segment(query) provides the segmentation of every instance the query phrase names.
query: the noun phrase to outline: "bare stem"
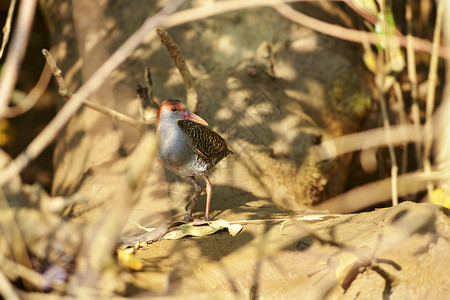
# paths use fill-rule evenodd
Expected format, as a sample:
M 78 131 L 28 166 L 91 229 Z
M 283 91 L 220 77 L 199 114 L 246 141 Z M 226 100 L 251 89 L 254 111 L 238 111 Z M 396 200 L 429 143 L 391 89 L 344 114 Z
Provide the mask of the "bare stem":
M 83 105 L 103 114 L 113 119 L 117 120 L 134 128 L 140 131 L 144 130 L 143 123 L 136 121 L 130 117 L 118 112 L 108 108 L 85 99 L 79 97 L 68 90 L 63 77 L 62 72 L 57 65 L 49 51 L 43 48 L 42 52 L 57 82 L 59 88 L 58 90 L 59 94 L 68 100 L 73 99 L 78 99 Z
M 332 213 L 351 213 L 386 201 L 392 197 L 391 186 L 392 188 L 392 183 L 391 178 L 387 178 L 369 183 L 346 192 L 315 206 L 315 210 L 328 210 Z M 442 181 L 442 178 L 449 178 L 450 174 L 447 170 L 446 172 L 432 172 L 427 174 L 423 172 L 416 172 L 403 174 L 398 176 L 398 194 L 400 197 L 418 193 L 426 189 L 426 182 L 428 181 L 437 182 Z M 362 201 L 355 201 L 356 198 Z
M 147 36 L 148 32 L 152 31 L 166 19 L 172 13 L 179 7 L 184 0 L 172 0 L 158 13 L 147 19 L 135 33 L 126 40 L 112 56 L 108 58 L 76 93 L 79 97 L 73 99 L 67 102 L 64 106 L 52 120 L 28 146 L 24 151 L 20 154 L 0 172 L 0 186 L 2 186 L 14 176 L 18 174 L 34 159 L 43 151 L 83 103 L 82 99 L 87 97 L 97 89 L 103 82 L 128 56 L 141 42 Z M 4 71 L 0 80 L 0 119 L 3 113 L 5 98 L 9 100 L 9 94 L 7 95 L 2 86 L 3 82 L 3 78 L 6 72 Z M 24 1 L 20 4 L 26 6 L 31 0 Z
M 22 0 L 20 3 L 17 19 L 17 24 L 1 74 L 0 79 L 0 120 L 1 120 L 7 107 L 16 82 L 17 81 L 19 68 L 25 54 L 27 46 L 29 34 L 33 23 L 34 16 L 37 0 Z
M 411 112 L 411 116 L 413 123 L 417 129 L 418 134 L 419 133 L 420 123 L 420 111 L 418 101 L 418 84 L 416 71 L 415 54 L 413 46 L 412 27 L 412 0 L 408 0 L 406 5 L 406 9 L 405 18 L 407 22 L 407 34 L 406 38 L 407 44 L 406 51 L 407 49 L 407 62 L 408 76 L 411 83 L 411 95 L 412 101 Z M 415 142 L 416 159 L 419 169 L 421 169 L 422 161 L 422 152 L 421 143 Z
M 432 138 L 433 127 L 432 118 L 434 108 L 438 63 L 439 58 L 438 54 L 438 50 L 440 43 L 442 23 L 444 8 L 444 0 L 439 0 L 438 2 L 434 32 L 433 43 L 433 50 L 431 56 L 430 67 L 428 81 L 428 88 L 426 102 L 426 118 L 425 129 L 424 152 L 423 162 L 424 170 L 427 173 L 431 172 L 431 166 L 430 157 L 433 139 Z M 429 182 L 427 186 L 428 199 L 430 199 L 434 188 L 433 183 Z
M 175 43 L 171 37 L 166 31 L 159 27 L 156 31 L 158 35 L 161 39 L 163 43 L 166 47 L 174 63 L 178 69 L 183 79 L 186 91 L 186 99 L 187 107 L 192 111 L 196 113 L 198 104 L 198 95 L 190 72 L 179 46 Z
M 42 72 L 38 81 L 34 87 L 30 91 L 25 98 L 16 105 L 17 106 L 8 107 L 5 112 L 4 117 L 9 118 L 13 118 L 25 113 L 31 109 L 37 102 L 44 93 L 49 83 L 52 76 L 50 69 L 47 64 L 45 64 Z
M 201 7 L 188 9 L 175 13 L 163 23 L 164 28 L 168 28 L 177 26 L 198 20 L 233 11 L 255 7 L 259 7 L 268 6 L 273 8 L 284 17 L 296 23 L 324 34 L 352 42 L 359 43 L 363 43 L 367 42 L 373 45 L 380 44 L 381 38 L 377 34 L 358 30 L 351 29 L 321 21 L 306 15 L 295 10 L 284 2 L 279 0 L 231 0 L 217 2 L 213 5 L 209 5 Z M 413 49 L 417 51 L 431 53 L 433 44 L 426 40 L 413 37 Z M 406 37 L 400 34 L 397 34 L 391 37 L 392 41 L 406 48 Z M 445 47 L 439 47 L 439 55 L 444 58 L 450 58 L 450 51 Z M 299 2 L 294 0 L 289 2 Z
M 396 81 L 393 86 L 396 99 L 397 99 L 400 124 L 400 125 L 404 125 L 403 126 L 408 124 L 406 117 L 404 100 L 403 97 L 401 87 L 398 81 Z M 408 151 L 407 144 L 405 141 L 402 146 L 403 150 L 402 155 L 402 160 L 401 164 L 402 168 L 401 173 L 405 173 L 407 169 L 408 159 Z
M 397 182 L 398 166 L 392 142 L 390 127 L 389 119 L 385 97 L 383 91 L 383 84 L 384 78 L 382 65 L 380 63 L 378 68 L 379 70 L 376 75 L 376 84 L 380 101 L 381 111 L 382 112 L 383 124 L 385 130 L 387 143 L 388 143 L 388 147 L 391 160 L 391 173 L 392 195 L 392 202 L 393 206 L 398 205 Z M 379 60 L 381 62 L 382 56 L 380 53 Z
M 3 55 L 7 42 L 8 44 L 11 28 L 12 18 L 14 13 L 16 2 L 16 0 L 12 0 L 9 7 L 8 12 L 7 18 L 5 22 L 5 24 L 3 28 L 3 37 L 1 46 L 0 51 L 0 58 L 4 56 Z

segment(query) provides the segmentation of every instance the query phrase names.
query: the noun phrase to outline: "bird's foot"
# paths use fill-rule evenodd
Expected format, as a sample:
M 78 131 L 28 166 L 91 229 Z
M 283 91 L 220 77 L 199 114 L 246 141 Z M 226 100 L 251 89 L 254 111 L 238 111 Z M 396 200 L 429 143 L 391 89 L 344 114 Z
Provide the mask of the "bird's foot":
M 192 218 L 192 216 L 190 215 L 185 215 L 184 220 L 185 223 L 193 223 L 191 224 L 196 225 L 209 224 L 211 219 L 203 217 L 198 219 L 196 218 Z
M 197 225 L 210 224 L 211 221 L 208 218 L 208 220 L 204 218 L 199 218 L 201 219 L 193 219 L 192 222 L 193 225 Z

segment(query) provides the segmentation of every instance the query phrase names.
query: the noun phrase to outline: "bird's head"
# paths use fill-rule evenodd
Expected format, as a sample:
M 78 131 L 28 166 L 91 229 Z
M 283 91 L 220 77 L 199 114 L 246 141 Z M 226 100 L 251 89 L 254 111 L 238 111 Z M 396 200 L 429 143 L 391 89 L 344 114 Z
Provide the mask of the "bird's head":
M 179 120 L 189 120 L 203 125 L 208 126 L 208 123 L 200 117 L 195 114 L 191 113 L 183 103 L 178 100 L 170 99 L 161 103 L 158 111 L 157 118 L 157 131 L 161 122 L 164 121 L 175 122 Z

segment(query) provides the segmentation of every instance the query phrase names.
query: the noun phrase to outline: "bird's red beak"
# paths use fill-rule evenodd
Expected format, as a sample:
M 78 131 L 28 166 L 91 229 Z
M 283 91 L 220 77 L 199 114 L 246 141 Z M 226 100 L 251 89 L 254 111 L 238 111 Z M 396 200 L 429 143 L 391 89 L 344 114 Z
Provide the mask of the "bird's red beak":
M 190 120 L 197 123 L 207 126 L 208 126 L 208 123 L 203 119 L 201 117 L 186 110 L 186 111 L 181 114 L 182 118 L 186 120 Z

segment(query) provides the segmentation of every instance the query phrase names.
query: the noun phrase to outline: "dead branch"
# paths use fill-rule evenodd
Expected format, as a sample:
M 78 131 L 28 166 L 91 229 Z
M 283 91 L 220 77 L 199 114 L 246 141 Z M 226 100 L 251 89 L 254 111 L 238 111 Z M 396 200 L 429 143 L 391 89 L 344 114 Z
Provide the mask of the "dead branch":
M 174 63 L 178 69 L 183 79 L 186 91 L 186 101 L 188 109 L 194 112 L 198 111 L 197 110 L 198 102 L 198 96 L 191 74 L 181 51 L 179 47 L 173 40 L 169 34 L 164 30 L 162 28 L 158 27 L 156 31 L 161 40 L 166 47 Z
M 433 139 L 431 138 L 433 130 L 432 117 L 434 109 L 435 95 L 439 57 L 438 53 L 441 37 L 441 32 L 445 1 L 440 0 L 437 5 L 436 20 L 433 41 L 433 49 L 431 57 L 429 74 L 428 81 L 428 86 L 426 102 L 426 109 L 425 138 L 424 142 L 423 165 L 425 172 L 431 172 L 431 163 L 430 158 Z M 427 185 L 428 198 L 431 199 L 432 193 L 434 188 L 432 183 L 430 181 Z
M 328 209 L 332 213 L 352 213 L 377 204 L 390 200 L 392 196 L 391 187 L 391 178 L 385 178 L 353 189 L 345 193 L 339 195 L 316 206 L 315 209 L 322 210 Z M 427 182 L 439 182 L 446 179 L 450 176 L 449 172 L 432 172 L 430 173 L 418 172 L 408 173 L 398 176 L 398 196 L 403 197 L 408 195 L 412 195 L 425 190 Z
M 25 0 L 20 2 L 19 10 L 17 18 L 17 25 L 9 49 L 0 77 L 0 120 L 1 120 L 7 107 L 16 82 L 17 81 L 19 68 L 25 54 L 27 46 L 29 34 L 33 23 L 34 16 L 37 0 Z
M 16 2 L 16 0 L 12 0 L 9 5 L 8 14 L 2 31 L 3 33 L 3 37 L 1 46 L 0 51 L 0 58 L 4 56 L 3 55 L 7 42 L 8 44 L 11 29 L 11 25 L 12 19 L 14 13 Z
M 31 109 L 37 102 L 44 93 L 49 83 L 52 76 L 50 69 L 47 64 L 45 64 L 42 72 L 38 81 L 34 87 L 30 91 L 26 97 L 19 103 L 15 106 L 9 107 L 5 110 L 4 117 L 9 118 L 13 118 L 25 113 Z
M 97 111 L 113 119 L 117 120 L 134 128 L 141 132 L 144 128 L 144 124 L 135 120 L 128 116 L 111 109 L 95 103 L 90 101 L 86 99 L 80 99 L 81 103 L 85 106 Z M 58 86 L 58 93 L 62 96 L 68 100 L 79 97 L 75 94 L 72 94 L 67 88 L 65 81 L 62 75 L 62 72 L 59 68 L 48 50 L 44 49 L 43 48 L 42 52 L 57 82 Z
M 405 16 L 407 23 L 407 35 L 406 40 L 407 44 L 406 48 L 407 52 L 407 63 L 408 77 L 411 83 L 411 96 L 412 100 L 411 111 L 411 116 L 413 123 L 419 133 L 420 123 L 420 110 L 418 100 L 418 83 L 416 70 L 415 53 L 413 47 L 412 24 L 412 0 L 407 0 Z M 416 160 L 419 165 L 419 168 L 421 168 L 422 162 L 422 153 L 421 144 L 417 141 L 415 142 Z
M 377 128 L 361 132 L 355 133 L 332 139 L 325 141 L 318 145 L 311 147 L 310 151 L 314 154 L 319 161 L 326 160 L 351 152 L 377 147 L 385 147 L 389 145 L 384 128 Z M 415 125 L 396 125 L 390 127 L 392 145 L 397 145 L 410 142 L 423 142 L 423 127 L 419 127 L 420 129 L 418 133 Z
M 112 56 L 108 58 L 90 78 L 86 83 L 81 86 L 79 90 L 74 93 L 79 96 L 74 98 L 66 104 L 43 130 L 28 146 L 24 151 L 20 154 L 0 172 L 0 186 L 2 186 L 14 176 L 18 174 L 34 159 L 46 148 L 82 104 L 82 100 L 86 98 L 98 88 L 103 82 L 129 55 L 141 42 L 146 36 L 166 19 L 172 13 L 179 7 L 184 0 L 172 0 L 159 12 L 146 20 L 136 32 L 132 35 L 116 50 Z M 3 114 L 6 100 L 4 98 L 9 99 L 9 95 L 2 85 L 9 87 L 9 84 L 4 83 L 3 77 L 6 75 L 6 63 L 0 81 L 0 119 Z M 28 2 L 33 0 L 22 1 L 20 5 L 31 6 Z
M 149 124 L 153 118 L 154 119 L 159 106 L 153 95 L 153 84 L 151 78 L 150 68 L 146 67 L 144 72 L 145 82 L 145 87 L 141 87 L 140 85 L 136 88 L 137 94 L 141 104 L 140 107 L 140 114 L 143 121 Z
M 121 229 L 133 207 L 139 193 L 137 193 L 153 160 L 156 155 L 158 147 L 158 139 L 153 132 L 147 132 L 144 136 L 132 155 L 139 159 L 133 159 L 127 171 L 126 180 L 121 181 L 113 198 L 109 200 L 104 216 L 88 228 L 84 244 L 77 259 L 76 270 L 69 284 L 69 293 L 84 298 L 105 293 L 111 293 L 112 291 L 105 290 L 100 288 L 102 278 L 111 264 Z
M 0 295 L 4 298 L 2 299 L 18 300 L 20 299 L 18 295 L 16 294 L 12 285 L 9 281 L 7 277 L 5 276 L 1 270 L 0 271 Z
M 212 5 L 188 9 L 175 13 L 162 24 L 166 28 L 170 28 L 183 24 L 233 11 L 256 7 L 262 7 L 266 6 L 274 8 L 280 14 L 290 20 L 301 25 L 321 33 L 341 39 L 356 43 L 363 43 L 367 42 L 373 45 L 379 44 L 382 38 L 376 34 L 368 32 L 351 29 L 321 21 L 301 13 L 295 10 L 284 2 L 299 2 L 299 0 L 290 0 L 283 2 L 279 0 L 249 0 L 245 1 L 237 0 L 226 1 L 216 2 Z M 433 47 L 431 42 L 416 37 L 412 37 L 412 47 L 415 51 L 422 52 L 431 53 Z M 403 47 L 407 45 L 405 36 L 399 34 L 391 37 L 392 41 Z M 450 50 L 446 47 L 439 47 L 439 57 L 450 59 Z

